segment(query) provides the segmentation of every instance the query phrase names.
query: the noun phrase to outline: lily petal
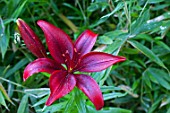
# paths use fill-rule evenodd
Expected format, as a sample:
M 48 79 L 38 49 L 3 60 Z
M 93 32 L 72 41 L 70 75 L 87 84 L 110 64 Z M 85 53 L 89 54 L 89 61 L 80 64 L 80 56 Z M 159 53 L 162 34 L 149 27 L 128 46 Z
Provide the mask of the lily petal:
M 29 77 L 34 74 L 37 73 L 41 72 L 45 72 L 50 73 L 50 74 L 56 70 L 58 70 L 62 68 L 62 67 L 53 60 L 46 58 L 40 58 L 28 64 L 24 71 L 23 76 L 24 81 Z
M 91 101 L 95 106 L 96 108 L 96 110 L 100 110 L 104 105 L 103 97 L 99 87 L 95 80 L 91 77 L 83 74 L 79 74 L 81 75 L 75 75 L 76 81 L 77 79 L 76 85 L 79 89 L 83 91 L 85 94 Z
M 45 21 L 41 20 L 40 19 L 37 23 L 41 28 L 43 31 L 46 38 L 48 47 L 51 54 L 54 59 L 59 63 L 65 64 L 69 59 L 72 59 L 73 55 L 73 44 L 69 36 L 63 31 L 59 28 L 58 28 L 51 24 Z
M 79 55 L 80 53 L 80 57 L 81 56 L 89 52 L 90 52 L 94 45 L 96 41 L 98 35 L 93 32 L 90 30 L 85 30 L 78 38 L 74 44 L 75 44 L 76 49 L 78 53 Z
M 52 74 L 50 77 L 50 81 L 49 82 L 51 93 L 46 103 L 47 106 L 51 105 L 54 101 L 64 96 L 70 92 L 75 86 L 76 84 L 76 80 L 74 76 L 75 75 L 69 74 L 68 75 L 66 71 L 58 70 L 53 73 Z
M 24 41 L 24 42 L 29 50 L 37 57 L 40 58 L 47 57 L 45 48 L 44 47 L 42 43 L 35 33 L 33 31 L 22 19 L 18 19 L 17 22 L 18 28 L 20 32 L 21 36 Z
M 126 58 L 119 56 L 113 56 L 113 55 L 101 52 L 91 52 L 81 57 L 81 59 L 75 70 L 81 71 L 84 72 L 96 72 L 101 71 L 116 63 L 121 62 L 126 60 Z

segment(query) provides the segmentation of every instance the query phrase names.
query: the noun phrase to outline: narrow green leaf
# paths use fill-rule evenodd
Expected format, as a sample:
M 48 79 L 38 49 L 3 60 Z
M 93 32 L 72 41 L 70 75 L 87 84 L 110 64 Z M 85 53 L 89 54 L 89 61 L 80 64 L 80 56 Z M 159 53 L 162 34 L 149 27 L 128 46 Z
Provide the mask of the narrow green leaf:
M 169 51 L 170 51 L 170 47 L 162 41 L 154 41 L 163 48 Z
M 12 101 L 9 97 L 6 91 L 0 82 L 0 90 L 4 96 L 6 100 L 7 100 L 14 105 Z
M 122 34 L 118 36 L 116 36 L 118 37 L 114 40 L 112 44 L 107 47 L 104 51 L 104 52 L 109 53 L 116 55 L 117 55 L 119 50 L 123 45 L 125 43 L 129 36 L 128 34 Z M 114 54 L 114 52 L 115 52 L 115 53 Z
M 112 44 L 113 42 L 110 38 L 104 35 L 99 37 L 98 38 L 98 43 L 103 44 Z
M 20 103 L 19 107 L 17 111 L 17 113 L 25 113 L 27 107 L 28 101 L 28 95 L 26 95 L 28 94 L 24 95 Z
M 123 96 L 127 95 L 127 93 L 113 92 L 114 93 L 108 93 L 103 95 L 105 101 L 106 100 L 107 100 L 120 97 L 125 97 Z
M 7 50 L 8 44 L 8 40 L 5 33 L 5 27 L 2 19 L 1 18 L 0 16 L 0 51 L 2 54 L 2 59 L 4 59 L 5 54 Z
M 42 104 L 45 104 L 46 100 L 47 102 L 48 96 L 46 96 L 40 100 L 33 105 L 32 107 L 36 107 Z
M 119 87 L 111 86 L 101 86 L 100 88 L 102 92 L 117 91 L 123 90 Z
M 150 1 L 148 2 L 153 4 L 163 2 L 165 0 L 148 0 Z
M 29 62 L 27 58 L 24 58 L 20 60 L 13 68 L 9 69 L 5 75 L 5 78 L 7 78 L 21 68 Z
M 27 0 L 26 0 L 20 5 L 19 6 L 14 12 L 11 17 L 16 19 L 16 17 L 17 19 L 20 14 L 22 10 L 23 12 L 24 7 L 27 2 Z
M 149 109 L 148 113 L 153 113 L 154 111 L 157 112 L 155 111 L 156 109 L 160 104 L 162 100 L 162 97 L 160 97 L 157 99 L 156 100 Z
M 46 95 L 50 94 L 50 89 L 48 88 L 39 88 L 37 89 L 25 89 L 24 91 L 25 93 L 30 95 L 36 98 L 41 98 Z
M 170 113 L 170 109 L 169 107 L 166 113 Z
M 50 106 L 45 106 L 44 109 L 42 109 L 38 112 L 43 113 L 57 113 L 57 111 L 60 111 L 65 107 L 66 103 L 67 102 L 59 102 L 61 103 L 53 104 Z
M 168 70 L 167 68 L 159 58 L 159 57 L 155 55 L 152 51 L 145 46 L 134 40 L 129 40 L 128 43 L 130 43 L 130 44 L 141 52 L 151 60 L 153 61 L 162 67 Z
M 105 110 L 105 109 L 98 111 L 91 107 L 92 106 L 87 106 L 88 110 L 88 113 L 132 113 L 132 111 L 131 110 L 127 110 L 122 108 L 118 108 L 110 107 L 109 108 Z
M 100 18 L 104 18 L 109 17 L 114 14 L 114 13 L 118 11 L 124 7 L 124 3 L 123 2 L 119 2 L 115 9 L 110 13 L 106 15 L 105 15 L 102 17 Z
M 155 78 L 161 86 L 169 90 L 170 90 L 170 82 L 165 79 L 166 78 L 161 76 L 163 75 L 160 73 L 160 69 L 152 68 L 148 68 L 145 72 L 145 74 L 149 76 L 149 75 Z M 167 73 L 167 75 L 168 75 L 168 74 Z
M 148 75 L 147 74 L 145 70 L 142 74 L 142 78 L 145 84 L 151 89 L 152 89 L 151 81 L 150 80 Z
M 73 106 L 75 98 L 74 97 L 70 97 L 65 107 L 64 112 L 65 113 L 69 113 L 73 108 Z
M 145 24 L 148 19 L 149 21 L 150 15 L 149 10 L 146 10 L 141 17 L 140 15 L 137 20 L 132 24 L 131 29 L 131 34 L 136 35 L 139 33 L 140 33 L 141 29 L 141 26 Z
M 82 98 L 83 96 L 82 97 L 80 91 L 76 88 L 74 88 L 75 94 L 75 98 L 76 96 L 75 101 L 76 105 L 78 109 L 79 113 L 86 113 L 85 102 L 83 101 L 86 101 Z
M 8 108 L 6 104 L 5 100 L 2 93 L 1 92 L 0 90 L 0 104 L 3 105 L 7 110 Z

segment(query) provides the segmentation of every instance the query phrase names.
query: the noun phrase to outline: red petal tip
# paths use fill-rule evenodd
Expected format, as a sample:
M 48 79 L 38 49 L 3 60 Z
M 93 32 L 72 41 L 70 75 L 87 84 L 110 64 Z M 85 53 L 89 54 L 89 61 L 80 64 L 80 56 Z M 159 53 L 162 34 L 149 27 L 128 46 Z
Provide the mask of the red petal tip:
M 53 102 L 48 100 L 50 99 L 48 99 L 45 104 L 46 106 L 50 106 L 52 103 Z
M 24 83 L 26 80 L 26 78 L 23 78 Z
M 127 59 L 125 57 L 119 56 L 120 59 L 118 60 L 121 62 L 125 61 Z

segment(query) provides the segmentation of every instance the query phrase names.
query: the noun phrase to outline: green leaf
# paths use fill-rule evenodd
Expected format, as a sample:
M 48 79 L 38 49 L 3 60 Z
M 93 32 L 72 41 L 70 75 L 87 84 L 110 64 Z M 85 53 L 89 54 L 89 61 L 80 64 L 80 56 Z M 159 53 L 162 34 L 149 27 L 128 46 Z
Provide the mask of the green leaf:
M 105 22 L 108 18 L 109 17 L 104 17 L 106 18 L 101 18 L 92 24 L 91 23 L 90 28 L 93 28 Z
M 7 78 L 21 68 L 29 62 L 27 58 L 24 58 L 22 59 L 16 64 L 15 65 L 13 68 L 9 69 L 5 75 L 5 78 Z
M 170 51 L 170 47 L 162 41 L 158 41 L 160 40 L 156 41 L 155 42 L 163 48 L 169 51 Z
M 4 59 L 5 54 L 7 50 L 8 44 L 8 39 L 5 33 L 5 29 L 3 21 L 0 16 L 0 51 L 2 54 L 2 59 Z
M 124 109 L 120 108 L 117 108 L 111 107 L 105 110 L 105 109 L 98 111 L 93 108 L 89 106 L 87 106 L 88 110 L 88 113 L 133 113 L 131 112 L 133 111 Z
M 160 104 L 162 100 L 162 97 L 161 97 L 157 99 L 156 100 L 149 109 L 148 113 L 153 113 Z
M 61 111 L 61 109 L 62 109 L 66 106 L 66 102 L 59 102 L 61 103 L 53 104 L 50 106 L 46 106 L 42 109 L 39 110 L 40 113 L 44 112 L 43 113 L 45 112 L 46 113 L 56 113 L 57 111 Z
M 123 90 L 119 87 L 111 86 L 101 86 L 100 88 L 102 92 L 117 91 Z
M 167 79 L 166 81 L 166 78 L 162 76 L 162 72 L 160 72 L 160 69 L 153 68 L 149 68 L 145 71 L 145 75 L 146 75 L 154 77 L 161 86 L 169 90 L 170 90 L 170 83 Z M 169 74 L 165 75 L 168 76 L 168 75 Z
M 107 100 L 120 97 L 123 97 L 127 95 L 127 93 L 114 92 L 112 93 L 108 93 L 103 95 L 104 100 Z
M 108 37 L 103 35 L 103 36 L 98 37 L 98 43 L 103 44 L 112 44 L 114 42 Z
M 102 18 L 106 18 L 107 17 L 108 18 L 109 17 L 124 7 L 124 3 L 123 2 L 119 2 L 112 12 L 108 14 L 101 17 Z
M 6 100 L 7 100 L 14 105 L 12 101 L 9 97 L 6 91 L 0 82 L 0 90 L 4 96 Z
M 113 40 L 117 39 L 118 38 L 122 35 L 126 33 L 125 31 L 119 30 L 113 30 L 115 31 L 111 31 L 104 34 L 106 36 Z
M 141 27 L 141 26 L 145 24 L 148 19 L 149 21 L 150 15 L 149 10 L 146 10 L 141 17 L 140 15 L 137 20 L 133 23 L 132 22 L 131 30 L 131 34 L 136 35 L 139 33 L 140 33 Z
M 87 9 L 88 12 L 93 12 L 99 9 L 100 7 L 102 10 L 103 11 L 110 5 L 106 2 L 94 2 L 96 3 L 91 3 L 89 7 Z
M 86 113 L 85 102 L 86 101 L 82 98 L 83 96 L 82 97 L 80 91 L 76 88 L 74 88 L 75 94 L 75 102 L 78 109 L 79 113 Z
M 169 107 L 166 113 L 170 113 L 170 109 Z
M 165 0 L 148 0 L 149 2 L 147 3 L 152 3 L 153 4 L 163 2 Z
M 123 45 L 127 40 L 129 36 L 128 34 L 122 34 L 118 36 L 117 37 L 114 42 L 105 49 L 104 52 L 109 53 L 116 55 L 118 54 L 118 52 Z
M 36 98 L 41 98 L 46 95 L 50 94 L 50 92 L 49 88 L 39 88 L 37 89 L 25 89 L 24 91 L 25 93 L 30 95 Z
M 142 74 L 142 78 L 145 84 L 151 89 L 152 89 L 152 85 L 148 75 L 147 74 L 145 70 Z
M 27 113 L 24 111 L 26 111 L 28 104 L 28 95 L 26 95 L 28 94 L 24 95 L 20 103 L 19 107 L 17 111 L 17 113 Z
M 167 68 L 159 58 L 159 57 L 155 55 L 152 51 L 145 46 L 134 40 L 129 40 L 128 43 L 130 43 L 130 44 L 141 52 L 151 60 L 153 61 L 162 67 L 168 70 Z
M 21 4 L 17 6 L 20 6 L 16 9 L 15 10 L 11 17 L 16 19 L 16 17 L 17 19 L 20 14 L 22 10 L 23 12 L 24 7 L 27 2 L 27 0 L 26 0 Z
M 4 97 L 1 92 L 0 90 L 0 104 L 3 105 L 7 110 L 8 108 L 5 101 Z
M 75 98 L 74 97 L 70 97 L 65 107 L 64 112 L 65 113 L 70 113 L 70 112 L 73 108 Z
M 46 100 L 47 102 L 48 96 L 45 96 L 45 97 L 41 99 L 32 106 L 32 107 L 36 107 L 42 104 L 45 104 Z

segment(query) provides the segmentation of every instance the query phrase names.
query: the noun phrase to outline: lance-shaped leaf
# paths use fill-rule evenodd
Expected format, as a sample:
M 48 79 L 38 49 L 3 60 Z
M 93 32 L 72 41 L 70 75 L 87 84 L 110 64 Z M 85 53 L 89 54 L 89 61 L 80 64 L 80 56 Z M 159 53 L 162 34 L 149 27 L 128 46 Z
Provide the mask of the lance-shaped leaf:
M 73 44 L 70 38 L 65 32 L 51 24 L 45 21 L 41 20 L 40 19 L 37 23 L 41 28 L 43 31 L 46 38 L 47 44 L 50 52 L 53 58 L 59 63 L 64 63 L 69 59 L 71 58 L 72 60 L 73 54 Z
M 36 57 L 41 58 L 48 56 L 46 55 L 46 51 L 42 43 L 35 33 L 33 31 L 22 19 L 18 19 L 17 22 L 18 28 L 20 32 L 21 36 L 24 41 L 24 42 L 29 50 L 30 50 Z
M 53 73 L 52 74 L 50 77 L 49 86 L 50 84 L 50 89 L 51 93 L 46 103 L 47 106 L 51 105 L 54 101 L 64 96 L 70 92 L 75 86 L 76 84 L 76 80 L 74 76 L 75 75 L 69 74 L 65 71 L 59 70 L 58 70 Z
M 29 77 L 34 74 L 36 73 L 43 72 L 51 73 L 58 69 L 63 69 L 61 68 L 63 67 L 58 64 L 53 60 L 46 58 L 40 58 L 36 60 L 27 65 L 27 66 L 24 71 L 23 77 L 24 81 Z
M 85 30 L 78 38 L 75 43 L 75 46 L 77 51 L 80 55 L 81 56 L 89 52 L 90 52 L 94 45 L 96 41 L 96 39 L 98 35 L 89 30 Z
M 103 70 L 116 63 L 126 60 L 126 58 L 118 56 L 113 56 L 113 55 L 101 52 L 91 52 L 81 57 L 81 59 L 75 70 L 81 71 L 84 72 L 97 72 Z
M 95 106 L 97 110 L 100 110 L 104 105 L 103 97 L 99 87 L 95 80 L 91 77 L 86 75 L 80 74 L 82 75 L 75 75 L 76 80 L 77 82 L 76 81 L 76 86 L 85 93 L 85 94 L 91 101 Z

